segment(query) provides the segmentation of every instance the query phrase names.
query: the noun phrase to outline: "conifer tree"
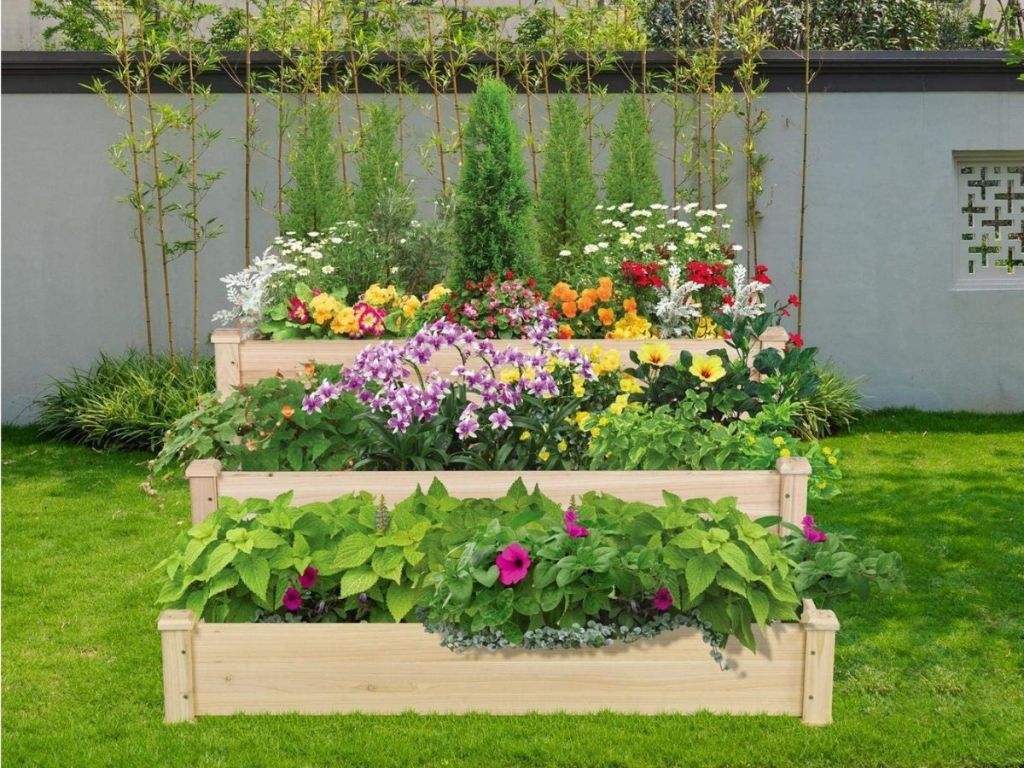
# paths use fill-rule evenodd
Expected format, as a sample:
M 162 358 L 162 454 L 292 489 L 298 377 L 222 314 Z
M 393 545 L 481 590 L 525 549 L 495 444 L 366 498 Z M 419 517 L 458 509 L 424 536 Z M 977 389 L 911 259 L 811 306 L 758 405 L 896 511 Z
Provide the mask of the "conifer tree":
M 356 215 L 367 219 L 373 217 L 390 196 L 405 197 L 408 192 L 408 184 L 403 180 L 402 161 L 398 141 L 399 115 L 394 108 L 381 104 L 367 108 L 361 147 L 357 163 L 358 186 L 353 196 L 353 210 Z
M 633 203 L 638 207 L 645 207 L 662 200 L 663 192 L 656 166 L 650 125 L 641 100 L 635 93 L 623 96 L 618 110 L 611 140 L 609 166 L 604 178 L 605 199 L 609 204 L 616 205 L 628 202 Z
M 294 232 L 301 237 L 312 231 L 323 231 L 344 218 L 348 207 L 345 192 L 338 178 L 339 167 L 336 141 L 333 128 L 333 108 L 324 98 L 310 105 L 290 158 L 293 182 L 284 195 L 288 211 L 281 217 L 281 232 Z

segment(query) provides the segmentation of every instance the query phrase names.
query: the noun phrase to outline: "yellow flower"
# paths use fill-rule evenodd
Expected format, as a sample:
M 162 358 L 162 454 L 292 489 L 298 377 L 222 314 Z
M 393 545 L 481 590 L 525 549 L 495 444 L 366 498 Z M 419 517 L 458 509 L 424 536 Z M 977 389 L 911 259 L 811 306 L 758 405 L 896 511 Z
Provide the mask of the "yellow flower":
M 620 379 L 620 388 L 624 393 L 633 394 L 642 392 L 642 386 L 638 379 L 629 374 L 624 374 Z
M 711 383 L 716 381 L 724 377 L 726 372 L 721 359 L 717 356 L 703 356 L 697 355 L 693 357 L 693 362 L 689 369 L 689 372 L 703 381 Z
M 603 427 L 607 425 L 608 423 L 608 418 L 604 416 L 601 416 L 598 421 L 598 425 L 599 427 Z
M 450 290 L 441 283 L 436 283 L 426 295 L 426 302 L 433 302 L 449 294 Z
M 614 402 L 608 407 L 608 410 L 615 415 L 620 415 L 629 405 L 628 394 L 621 394 L 616 397 Z
M 559 452 L 564 452 L 567 450 L 568 446 L 567 441 L 563 440 L 558 443 L 557 447 Z
M 784 445 L 785 441 L 781 436 L 778 436 L 773 439 L 773 443 L 776 447 L 780 447 Z
M 651 337 L 651 323 L 647 320 L 637 315 L 635 311 L 627 313 L 615 323 L 613 330 L 608 334 L 608 338 L 633 339 Z
M 519 441 L 526 441 L 530 439 L 531 435 L 532 434 L 528 431 L 524 430 L 521 434 L 519 439 L 521 440 Z
M 586 423 L 590 416 L 589 412 L 585 411 L 578 411 L 575 416 L 575 420 L 576 424 L 579 429 L 584 429 L 584 424 Z
M 328 322 L 338 313 L 343 309 L 343 305 L 331 295 L 327 293 L 322 293 L 313 297 L 309 302 L 309 306 L 313 313 L 313 319 L 316 324 L 321 325 Z
M 827 482 L 823 480 L 818 480 L 817 485 L 818 489 L 825 489 L 827 485 Z
M 601 429 L 597 427 L 595 427 L 589 431 L 592 437 L 597 437 L 601 434 Z
M 828 459 L 828 463 L 831 465 L 836 465 L 837 463 L 837 458 L 834 456 L 829 456 Z
M 345 334 L 352 335 L 358 333 L 359 329 L 358 322 L 355 316 L 354 310 L 350 307 L 342 307 L 334 317 L 331 323 L 331 330 L 335 333 L 340 335 Z
M 823 455 L 828 456 L 832 454 L 832 449 L 829 447 L 822 447 L 821 451 L 822 451 Z
M 784 448 L 780 450 L 779 455 L 782 457 L 787 457 L 791 456 L 791 452 L 788 448 Z
M 578 374 L 573 374 L 572 379 L 573 393 L 576 398 L 582 398 L 585 394 L 584 380 L 582 376 Z
M 504 384 L 512 384 L 518 381 L 521 376 L 520 371 L 516 368 L 504 368 L 499 371 L 498 376 L 500 382 Z
M 374 282 L 365 292 L 362 299 L 367 303 L 375 307 L 379 307 L 387 305 L 391 303 L 397 299 L 397 291 L 393 285 L 390 285 L 385 288 Z
M 700 339 L 706 338 L 709 339 L 717 338 L 719 334 L 718 326 L 708 317 L 702 316 L 698 321 L 694 337 Z
M 643 345 L 639 351 L 638 356 L 641 363 L 648 363 L 652 365 L 660 367 L 669 361 L 671 351 L 667 343 L 661 342 Z
M 402 311 L 406 318 L 412 319 L 421 306 L 421 302 L 420 299 L 413 295 L 406 295 L 402 301 Z
M 543 449 L 538 453 L 538 457 L 541 462 L 547 462 L 551 455 L 550 452 L 545 449 Z
M 756 439 L 753 435 L 749 435 L 748 434 L 747 439 L 748 444 L 753 445 L 756 443 Z

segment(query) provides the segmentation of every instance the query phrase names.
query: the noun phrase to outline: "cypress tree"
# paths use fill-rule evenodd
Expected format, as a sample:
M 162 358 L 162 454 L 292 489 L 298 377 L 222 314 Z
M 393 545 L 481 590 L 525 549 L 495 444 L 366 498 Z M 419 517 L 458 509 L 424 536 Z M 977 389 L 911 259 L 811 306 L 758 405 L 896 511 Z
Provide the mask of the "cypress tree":
M 401 156 L 397 136 L 399 121 L 397 110 L 382 104 L 368 108 L 360 153 L 357 162 L 358 186 L 353 197 L 353 211 L 360 217 L 371 218 L 387 198 L 392 195 L 403 197 L 408 193 L 408 185 L 403 181 Z
M 567 275 L 590 260 L 581 252 L 592 231 L 597 200 L 597 191 L 593 176 L 583 114 L 572 95 L 563 95 L 555 99 L 552 107 L 550 133 L 544 151 L 544 165 L 540 179 L 540 197 L 538 215 L 540 249 L 549 274 L 553 277 Z M 567 260 L 557 254 L 567 248 L 572 254 Z
M 635 93 L 623 97 L 618 110 L 610 147 L 610 163 L 604 178 L 605 201 L 613 205 L 630 202 L 639 207 L 645 207 L 662 200 L 663 192 L 656 166 L 650 125 L 641 100 Z
M 473 98 L 464 134 L 464 158 L 461 176 L 456 192 L 455 211 L 456 256 L 452 269 L 452 277 L 456 284 L 469 280 L 479 280 L 491 273 L 501 274 L 510 269 L 522 277 L 541 277 L 533 218 L 533 199 L 526 180 L 526 168 L 522 152 L 523 142 L 511 116 L 511 93 L 501 81 L 492 79 L 481 82 Z
M 293 181 L 284 196 L 288 208 L 280 222 L 282 232 L 294 231 L 300 237 L 311 231 L 322 231 L 343 219 L 347 211 L 346 194 L 339 180 L 337 147 L 333 127 L 333 109 L 326 100 L 318 100 L 309 107 L 290 158 Z

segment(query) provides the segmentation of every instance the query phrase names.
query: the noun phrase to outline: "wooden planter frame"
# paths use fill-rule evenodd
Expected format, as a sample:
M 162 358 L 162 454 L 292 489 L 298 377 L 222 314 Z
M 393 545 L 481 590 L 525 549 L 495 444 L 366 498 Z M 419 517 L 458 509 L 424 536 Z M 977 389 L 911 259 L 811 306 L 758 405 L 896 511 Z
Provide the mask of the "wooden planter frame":
M 240 328 L 215 329 L 210 337 L 215 351 L 216 384 L 219 392 L 229 394 L 234 388 L 276 375 L 294 378 L 302 375 L 305 365 L 310 362 L 326 365 L 349 365 L 372 340 L 270 340 L 246 339 Z M 720 339 L 664 339 L 675 357 L 683 350 L 696 354 L 705 354 L 711 350 L 723 348 L 724 342 Z M 599 339 L 595 340 L 577 339 L 561 343 L 586 348 L 596 343 L 606 350 L 617 350 L 624 356 L 652 340 Z M 763 349 L 772 348 L 784 350 L 789 334 L 782 328 L 777 326 L 768 329 L 753 345 L 751 354 L 755 355 Z M 455 350 L 448 349 L 437 352 L 433 359 L 435 367 L 450 370 L 461 362 Z M 511 340 L 503 343 L 526 350 L 533 350 L 533 345 L 527 340 Z
M 759 651 L 752 653 L 732 639 L 723 651 L 730 669 L 719 670 L 697 630 L 680 629 L 635 644 L 574 651 L 449 651 L 417 624 L 222 624 L 201 622 L 190 610 L 164 610 L 157 623 L 162 639 L 166 722 L 188 721 L 199 715 L 295 712 L 313 714 L 360 712 L 486 713 L 567 712 L 686 713 L 705 710 L 721 713 L 762 713 L 799 716 L 806 725 L 831 723 L 834 644 L 839 625 L 834 614 L 805 601 L 800 623 L 773 624 L 757 634 Z M 440 478 L 451 494 L 473 499 L 502 495 L 517 477 L 561 503 L 592 489 L 630 500 L 661 504 L 663 489 L 687 498 L 737 496 L 740 507 L 751 516 L 776 515 L 796 524 L 805 514 L 809 465 L 804 458 L 781 458 L 771 471 L 557 472 L 225 472 L 216 460 L 194 461 L 188 468 L 193 522 L 200 522 L 216 510 L 220 498 L 270 498 L 293 490 L 295 505 L 328 500 L 367 489 L 393 503 Z

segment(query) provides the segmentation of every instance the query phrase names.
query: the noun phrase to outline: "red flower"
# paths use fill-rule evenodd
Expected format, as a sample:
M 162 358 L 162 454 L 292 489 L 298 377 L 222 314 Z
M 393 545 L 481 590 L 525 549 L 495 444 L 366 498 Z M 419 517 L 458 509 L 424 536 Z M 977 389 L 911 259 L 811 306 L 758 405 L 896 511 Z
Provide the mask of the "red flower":
M 318 569 L 309 565 L 299 577 L 299 584 L 305 589 L 310 589 L 317 583 L 318 577 Z
M 722 303 L 727 306 L 734 306 L 734 297 L 731 295 L 725 295 L 722 299 Z
M 507 270 L 505 274 L 505 279 L 507 280 L 511 280 L 515 279 L 515 273 L 511 270 Z
M 294 587 L 290 587 L 284 592 L 282 603 L 285 608 L 290 612 L 296 612 L 300 610 L 303 602 L 301 594 Z
M 667 588 L 663 587 L 656 591 L 651 602 L 656 610 L 663 613 L 668 611 L 673 606 L 673 599 L 670 592 Z
M 767 266 L 760 264 L 756 266 L 756 273 L 753 280 L 766 285 L 772 284 L 772 280 L 767 273 Z
M 310 322 L 310 316 L 308 308 L 304 302 L 297 297 L 293 296 L 289 301 L 289 306 L 288 315 L 289 319 L 300 324 L 306 324 Z
M 787 308 L 782 308 L 780 311 L 781 316 L 785 317 L 789 317 L 790 315 L 791 314 Z
M 790 306 L 796 307 L 800 307 L 800 301 L 799 297 L 795 294 L 791 294 L 788 298 L 788 302 Z
M 797 348 L 802 348 L 804 344 L 801 334 L 790 334 L 789 340 L 792 345 Z

